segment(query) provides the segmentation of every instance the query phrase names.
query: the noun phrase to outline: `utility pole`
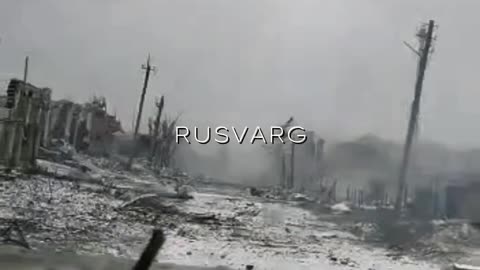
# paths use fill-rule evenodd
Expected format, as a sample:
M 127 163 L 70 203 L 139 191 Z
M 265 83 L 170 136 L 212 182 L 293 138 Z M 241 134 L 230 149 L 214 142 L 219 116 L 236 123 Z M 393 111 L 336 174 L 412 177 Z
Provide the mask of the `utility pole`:
M 25 59 L 24 72 L 24 77 L 23 79 L 25 84 L 27 82 L 28 70 L 29 61 L 29 57 L 27 55 Z
M 290 185 L 289 177 L 287 177 L 287 155 L 283 146 L 284 142 L 283 144 L 278 146 L 279 153 L 280 157 L 281 167 L 281 186 L 288 189 Z M 283 130 L 285 130 L 289 127 L 290 127 L 294 120 L 293 116 L 292 116 L 281 126 Z M 282 142 L 286 138 L 286 134 L 285 133 L 282 137 Z
M 155 68 L 151 66 L 150 61 L 150 54 L 147 59 L 147 61 L 146 65 L 142 65 L 142 69 L 146 70 L 146 74 L 144 80 L 142 92 L 140 98 L 139 108 L 138 111 L 137 116 L 134 133 L 133 139 L 134 147 L 127 165 L 127 169 L 130 169 L 132 165 L 134 159 L 137 152 L 137 137 L 141 121 L 145 96 L 147 90 L 150 74 L 150 72 Z
M 24 145 L 24 140 L 26 140 L 26 134 L 25 130 L 29 131 L 29 118 L 31 102 L 31 97 L 27 91 L 27 83 L 29 63 L 29 58 L 30 57 L 26 56 L 24 61 L 23 88 L 22 90 L 25 95 L 20 98 L 23 102 L 17 104 L 20 104 L 19 109 L 13 110 L 10 111 L 10 116 L 14 116 L 14 120 L 18 120 L 22 121 L 17 127 L 15 132 L 15 136 L 14 140 L 16 141 L 13 152 L 13 158 L 12 165 L 17 165 L 18 161 L 19 163 L 23 152 L 29 152 L 24 149 L 22 149 Z
M 417 34 L 420 42 L 419 52 L 414 50 L 419 57 L 417 76 L 415 86 L 414 99 L 412 103 L 410 116 L 408 124 L 408 128 L 403 151 L 403 157 L 399 173 L 397 194 L 395 208 L 399 213 L 402 208 L 404 199 L 406 183 L 406 179 L 408 168 L 412 144 L 413 139 L 418 123 L 418 116 L 420 109 L 420 103 L 421 95 L 425 72 L 428 60 L 428 57 L 431 51 L 433 37 L 433 33 L 435 25 L 434 21 L 430 20 L 427 26 L 422 27 Z M 412 47 L 407 44 L 407 46 L 413 50 Z
M 294 187 L 294 181 L 295 163 L 295 143 L 291 142 L 291 148 L 290 165 L 291 168 L 290 173 L 290 179 L 288 188 L 290 188 L 290 189 Z
M 27 108 L 25 120 L 25 128 L 28 128 L 28 126 L 30 123 L 30 116 L 32 96 L 31 93 L 26 93 L 27 95 Z M 24 72 L 24 76 L 23 80 L 24 84 L 24 89 L 27 89 L 27 83 L 29 64 L 29 57 L 27 56 L 25 57 Z
M 282 146 L 280 146 L 281 164 L 281 177 L 282 185 L 284 188 L 288 188 L 288 180 L 286 174 L 286 166 L 287 168 L 286 160 L 286 156 Z
M 136 116 L 135 107 L 132 112 L 131 127 L 132 131 L 133 130 L 135 129 L 135 120 Z
M 164 96 L 162 95 L 159 102 L 156 102 L 156 106 L 158 109 L 156 117 L 154 124 L 153 136 L 152 136 L 151 140 L 152 153 L 151 151 L 150 161 L 152 162 L 155 160 L 156 152 L 158 145 L 158 138 L 160 125 L 161 115 L 163 110 L 164 104 Z
M 24 91 L 27 87 L 26 86 L 27 83 L 28 73 L 29 57 L 27 55 L 24 61 L 24 68 L 23 81 L 24 87 L 23 85 Z M 10 110 L 9 115 L 9 117 L 12 117 L 13 110 Z

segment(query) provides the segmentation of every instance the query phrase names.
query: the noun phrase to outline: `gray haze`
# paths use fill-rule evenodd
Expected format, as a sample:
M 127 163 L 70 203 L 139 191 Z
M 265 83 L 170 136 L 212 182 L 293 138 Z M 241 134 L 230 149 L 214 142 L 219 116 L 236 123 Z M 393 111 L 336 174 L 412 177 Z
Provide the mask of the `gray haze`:
M 303 125 L 330 139 L 349 138 L 367 133 L 374 133 L 393 140 L 403 140 L 409 106 L 412 97 L 416 63 L 415 55 L 403 45 L 402 41 L 414 41 L 414 34 L 419 22 L 433 18 L 440 24 L 436 51 L 427 71 L 424 100 L 421 116 L 421 137 L 458 147 L 480 146 L 480 129 L 477 125 L 480 115 L 477 104 L 480 100 L 478 66 L 480 58 L 477 14 L 480 9 L 480 1 L 432 0 L 428 1 L 366 0 L 283 1 L 241 0 L 136 0 L 83 0 L 2 0 L 0 4 L 0 80 L 4 81 L 14 75 L 21 78 L 24 55 L 31 57 L 30 81 L 35 84 L 52 87 L 56 98 L 87 99 L 94 94 L 105 95 L 126 128 L 130 128 L 133 109 L 137 104 L 143 76 L 140 66 L 150 52 L 158 69 L 150 84 L 146 111 L 151 114 L 155 95 L 166 94 L 167 110 L 172 115 L 182 112 L 182 121 L 190 125 L 222 124 L 229 125 L 266 125 L 282 123 L 292 114 Z

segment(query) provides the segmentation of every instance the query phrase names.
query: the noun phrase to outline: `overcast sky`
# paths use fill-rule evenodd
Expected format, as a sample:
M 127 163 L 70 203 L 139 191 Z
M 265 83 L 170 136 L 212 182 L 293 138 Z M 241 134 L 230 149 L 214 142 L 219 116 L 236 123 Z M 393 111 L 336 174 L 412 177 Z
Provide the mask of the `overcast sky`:
M 436 19 L 439 25 L 436 49 L 426 75 L 421 115 L 421 137 L 449 144 L 457 147 L 480 146 L 480 50 L 479 20 L 480 0 L 432 0 L 428 1 L 382 0 L 166 0 L 0 0 L 0 80 L 22 76 L 24 56 L 29 55 L 31 60 L 29 80 L 36 85 L 52 87 L 55 98 L 68 98 L 84 101 L 94 94 L 107 96 L 111 112 L 115 109 L 126 128 L 130 128 L 133 109 L 137 104 L 143 78 L 141 66 L 149 52 L 158 71 L 152 76 L 146 103 L 146 113 L 152 113 L 155 95 L 166 94 L 166 110 L 172 115 L 181 112 L 183 121 L 188 124 L 267 125 L 281 123 L 293 114 L 304 127 L 313 129 L 328 138 L 346 138 L 373 132 L 390 139 L 403 140 L 413 89 L 416 65 L 416 56 L 403 45 L 403 41 L 413 42 L 416 29 L 421 22 Z

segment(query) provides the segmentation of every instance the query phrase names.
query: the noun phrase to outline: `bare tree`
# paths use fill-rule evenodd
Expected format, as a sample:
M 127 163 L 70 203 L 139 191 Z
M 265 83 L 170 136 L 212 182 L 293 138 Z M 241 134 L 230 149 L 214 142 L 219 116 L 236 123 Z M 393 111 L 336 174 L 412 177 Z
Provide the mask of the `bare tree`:
M 154 128 L 153 124 L 153 120 L 150 116 L 148 119 L 148 134 L 149 136 L 153 136 Z
M 173 156 L 177 148 L 177 144 L 175 142 L 175 127 L 178 120 L 180 116 L 178 116 L 174 119 L 170 119 L 166 117 L 166 118 L 162 120 L 160 125 L 159 136 L 157 140 L 157 146 L 155 158 L 154 163 L 162 167 L 170 167 Z
M 157 114 L 155 120 L 152 119 L 152 125 L 153 123 L 152 129 L 152 133 L 150 134 L 151 138 L 151 147 L 150 162 L 154 160 L 157 150 L 156 152 L 158 145 L 158 138 L 160 130 L 160 126 L 161 116 L 164 106 L 164 96 L 162 95 L 160 99 L 156 101 L 155 106 L 156 104 L 157 110 Z

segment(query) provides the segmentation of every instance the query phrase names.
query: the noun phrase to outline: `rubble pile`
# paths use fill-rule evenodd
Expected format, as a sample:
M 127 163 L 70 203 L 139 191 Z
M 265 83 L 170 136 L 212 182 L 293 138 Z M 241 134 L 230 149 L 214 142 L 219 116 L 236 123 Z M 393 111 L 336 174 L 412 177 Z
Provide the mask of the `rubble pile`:
M 94 164 L 101 165 L 102 160 L 92 160 L 86 175 L 101 174 L 98 180 L 85 181 L 81 178 L 75 180 L 71 171 L 77 171 L 74 167 L 47 161 L 40 161 L 41 168 L 55 172 L 51 174 L 46 170 L 34 175 L 17 172 L 10 172 L 7 177 L 0 176 L 0 218 L 2 222 L 0 228 L 0 239 L 5 243 L 11 243 L 10 231 L 13 223 L 23 237 L 15 242 L 31 248 L 43 250 L 53 248 L 57 251 L 73 251 L 86 254 L 111 254 L 130 258 L 134 258 L 145 241 L 145 237 L 153 227 L 161 227 L 166 229 L 167 234 L 186 239 L 195 239 L 199 237 L 212 238 L 212 233 L 218 230 L 231 231 L 235 228 L 247 227 L 240 221 L 247 215 L 254 215 L 255 211 L 251 209 L 252 204 L 236 204 L 234 211 L 192 211 L 188 205 L 182 205 L 185 200 L 165 190 L 167 179 L 156 179 L 156 182 L 166 182 L 161 184 L 150 183 L 148 190 L 155 193 L 145 193 L 147 188 L 145 182 L 137 182 L 135 178 L 130 178 L 130 173 L 109 171 L 107 167 L 101 168 L 90 166 Z M 118 174 L 126 176 L 116 185 L 112 185 L 107 179 L 117 178 Z M 122 185 L 130 181 L 130 186 Z M 219 232 L 219 236 L 225 233 Z
M 407 219 L 395 222 L 388 218 L 383 217 L 382 221 L 377 220 L 369 222 L 355 222 L 353 219 L 350 224 L 345 223 L 341 226 L 346 230 L 350 231 L 361 240 L 365 242 L 386 247 L 389 251 L 389 257 L 396 259 L 407 254 L 414 257 L 445 263 L 455 262 L 463 258 L 471 256 L 478 253 L 477 251 L 480 244 L 480 230 L 465 220 L 432 220 L 434 221 Z
M 470 225 L 466 220 L 454 220 L 449 222 L 440 220 L 432 221 L 433 229 L 432 233 L 418 240 L 423 246 L 424 253 L 431 256 L 448 256 L 452 258 L 451 260 L 455 260 L 456 258 L 460 258 L 476 250 L 480 244 L 480 230 L 474 226 Z
M 430 265 L 419 263 L 411 264 L 402 256 L 394 263 L 385 250 L 370 250 L 360 246 L 358 237 L 341 230 L 337 224 L 320 220 L 317 215 L 298 208 L 298 202 L 309 198 L 300 194 L 295 194 L 288 200 L 270 199 L 264 196 L 234 195 L 198 192 L 189 200 L 175 193 L 192 181 L 187 176 L 177 172 L 164 170 L 162 178 L 142 163 L 131 171 L 124 171 L 117 161 L 74 154 L 72 158 L 59 163 L 43 160 L 39 161 L 40 172 L 32 174 L 10 172 L 8 177 L 0 176 L 0 218 L 3 222 L 0 228 L 0 241 L 18 243 L 33 249 L 53 249 L 57 251 L 71 251 L 88 255 L 107 254 L 127 258 L 137 258 L 153 228 L 160 227 L 165 230 L 167 238 L 166 247 L 159 256 L 160 261 L 197 265 L 228 265 L 242 270 L 248 265 L 260 269 L 293 269 L 304 264 L 322 268 L 341 267 L 367 269 L 372 267 L 371 257 L 376 256 L 375 264 L 382 270 L 393 264 L 401 268 L 433 269 Z M 282 194 L 278 191 L 268 191 L 264 194 Z
M 18 179 L 14 181 L 0 182 L 2 190 L 0 197 L 0 201 L 5 202 L 1 210 L 2 219 L 17 222 L 26 235 L 26 239 L 32 247 L 45 248 L 54 246 L 60 249 L 69 248 L 75 249 L 75 243 L 87 243 L 93 239 L 101 239 L 108 240 L 113 234 L 111 223 L 115 221 L 117 215 L 114 210 L 115 205 L 119 203 L 115 198 L 107 196 L 99 196 L 90 190 L 81 187 L 75 183 L 56 180 L 52 178 L 38 177 L 30 177 L 26 179 Z

